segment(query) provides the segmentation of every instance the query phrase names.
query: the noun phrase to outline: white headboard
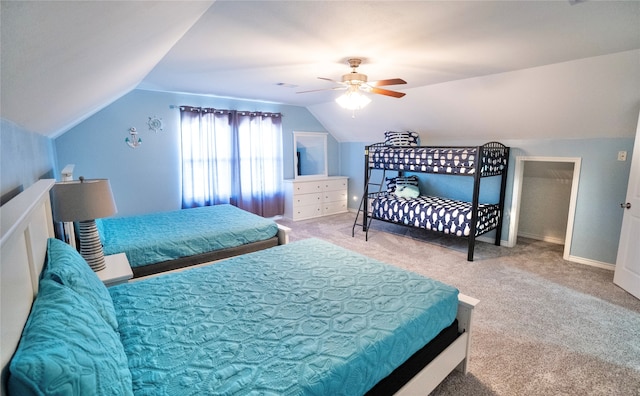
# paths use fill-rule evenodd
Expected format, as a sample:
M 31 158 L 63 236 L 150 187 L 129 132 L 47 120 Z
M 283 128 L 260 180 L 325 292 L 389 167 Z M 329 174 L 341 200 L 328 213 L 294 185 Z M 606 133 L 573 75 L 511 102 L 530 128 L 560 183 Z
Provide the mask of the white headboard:
M 2 372 L 0 394 L 6 395 L 7 366 L 16 349 L 38 288 L 38 279 L 43 266 L 46 254 L 47 239 L 54 236 L 53 224 L 49 191 L 56 180 L 40 180 L 1 207 L 0 208 L 0 292 L 0 351 Z

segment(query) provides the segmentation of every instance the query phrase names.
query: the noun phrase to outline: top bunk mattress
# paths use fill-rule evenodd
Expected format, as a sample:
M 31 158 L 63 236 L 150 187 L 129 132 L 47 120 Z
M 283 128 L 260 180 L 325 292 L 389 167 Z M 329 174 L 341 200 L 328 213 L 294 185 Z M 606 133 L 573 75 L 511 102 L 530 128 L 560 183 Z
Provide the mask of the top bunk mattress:
M 231 394 L 299 395 L 303 394 L 354 395 L 363 394 L 454 321 L 458 306 L 457 289 L 439 282 L 383 263 L 317 239 L 307 239 L 226 260 L 219 263 L 109 288 L 116 310 L 120 333 L 133 378 L 134 395 Z
M 276 236 L 278 229 L 276 222 L 227 204 L 147 214 L 136 216 L 100 219 L 96 221 L 103 244 L 104 253 L 108 255 L 125 252 L 132 267 L 137 267 L 237 246 L 268 239 Z
M 377 144 L 368 147 L 368 168 L 445 174 L 472 175 L 476 173 L 476 164 L 480 157 L 480 175 L 485 176 L 500 175 L 508 166 L 508 148 L 499 143 L 493 142 L 484 146 L 474 147 L 425 147 L 421 146 L 405 147 Z

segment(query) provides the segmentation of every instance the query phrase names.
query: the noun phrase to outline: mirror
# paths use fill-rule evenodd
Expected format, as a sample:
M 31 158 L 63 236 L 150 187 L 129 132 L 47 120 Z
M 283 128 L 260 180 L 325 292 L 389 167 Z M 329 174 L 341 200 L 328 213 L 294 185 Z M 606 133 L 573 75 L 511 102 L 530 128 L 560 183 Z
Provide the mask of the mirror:
M 328 176 L 327 165 L 327 133 L 315 132 L 297 132 L 293 131 L 294 143 L 294 160 L 295 178 L 316 178 Z

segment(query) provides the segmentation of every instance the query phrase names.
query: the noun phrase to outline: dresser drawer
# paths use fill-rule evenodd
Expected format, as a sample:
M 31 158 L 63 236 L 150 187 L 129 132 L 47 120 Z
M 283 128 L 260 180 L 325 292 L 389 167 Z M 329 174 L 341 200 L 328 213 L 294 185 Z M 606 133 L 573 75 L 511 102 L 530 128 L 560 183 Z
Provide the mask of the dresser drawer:
M 299 220 L 308 218 L 317 217 L 322 215 L 322 206 L 318 204 L 319 205 L 309 205 L 305 206 L 301 205 L 295 206 L 293 209 L 293 220 Z
M 347 211 L 347 203 L 346 198 L 344 201 L 338 202 L 330 202 L 323 204 L 322 211 L 322 215 L 326 215 L 345 212 Z
M 342 189 L 343 190 L 327 191 L 323 193 L 324 197 L 324 202 L 345 201 L 347 197 L 347 192 Z
M 293 184 L 293 195 L 302 194 L 316 193 L 322 191 L 323 183 L 319 181 L 312 181 L 308 182 L 297 182 Z
M 323 194 L 321 193 L 314 193 L 310 194 L 298 194 L 293 196 L 293 202 L 294 208 L 300 205 L 317 205 L 322 202 Z
M 347 179 L 337 179 L 335 180 L 326 180 L 322 182 L 324 191 L 345 190 L 347 187 Z

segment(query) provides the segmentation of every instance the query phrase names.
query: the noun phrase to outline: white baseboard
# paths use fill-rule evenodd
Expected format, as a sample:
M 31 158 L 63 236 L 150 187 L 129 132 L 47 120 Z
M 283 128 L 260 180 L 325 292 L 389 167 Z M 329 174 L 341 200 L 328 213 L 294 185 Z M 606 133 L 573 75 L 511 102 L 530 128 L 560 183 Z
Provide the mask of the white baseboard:
M 563 238 L 559 238 L 550 236 L 539 235 L 527 233 L 525 232 L 519 231 L 518 233 L 518 237 L 523 237 L 542 241 L 561 245 L 564 245 L 565 241 Z
M 609 270 L 614 271 L 615 269 L 615 264 L 608 263 L 580 257 L 571 255 L 570 254 L 563 257 L 565 260 L 576 263 L 590 266 Z M 562 245 L 564 245 L 564 241 L 557 238 L 551 237 L 538 236 L 526 233 L 520 232 L 519 231 L 518 236 L 524 237 L 551 243 Z
M 615 270 L 615 264 L 608 263 L 594 260 L 575 256 L 569 255 L 567 259 L 569 261 L 577 263 L 591 266 L 608 270 L 613 271 Z

